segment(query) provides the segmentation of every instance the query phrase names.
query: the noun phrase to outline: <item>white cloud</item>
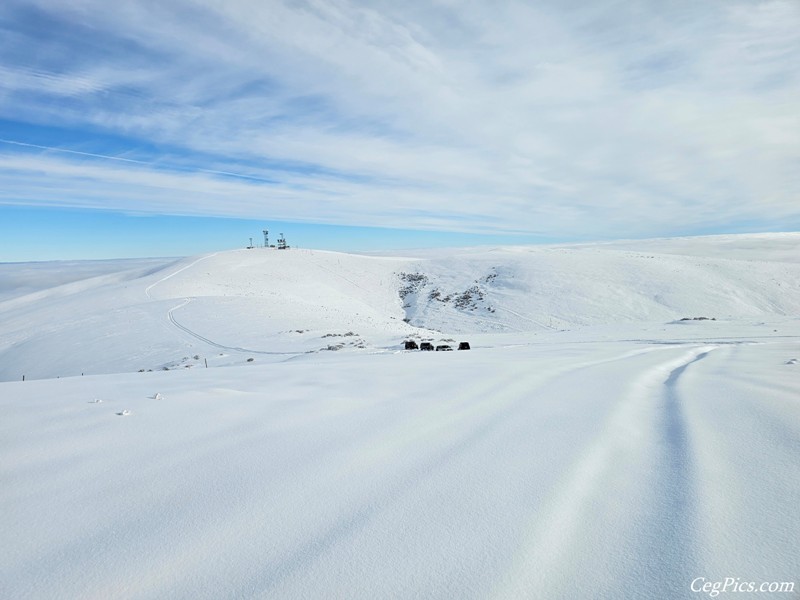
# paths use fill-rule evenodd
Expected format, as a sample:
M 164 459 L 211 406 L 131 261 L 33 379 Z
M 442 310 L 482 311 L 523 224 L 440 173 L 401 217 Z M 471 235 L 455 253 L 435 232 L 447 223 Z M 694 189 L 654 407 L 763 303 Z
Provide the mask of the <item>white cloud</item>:
M 361 225 L 531 232 L 573 237 L 630 236 L 737 227 L 748 221 L 767 227 L 800 223 L 800 76 L 800 5 L 790 0 L 707 2 L 514 2 L 355 2 L 327 0 L 301 2 L 183 1 L 164 2 L 75 0 L 69 2 L 8 2 L 0 10 L 2 22 L 16 25 L 1 46 L 0 118 L 85 132 L 78 144 L 73 133 L 66 146 L 99 154 L 121 152 L 104 134 L 130 139 L 125 156 L 143 159 L 149 166 L 49 154 L 38 156 L 8 152 L 0 169 L 1 202 L 95 205 L 127 210 L 278 218 Z M 208 171 L 242 172 L 254 179 L 221 177 Z

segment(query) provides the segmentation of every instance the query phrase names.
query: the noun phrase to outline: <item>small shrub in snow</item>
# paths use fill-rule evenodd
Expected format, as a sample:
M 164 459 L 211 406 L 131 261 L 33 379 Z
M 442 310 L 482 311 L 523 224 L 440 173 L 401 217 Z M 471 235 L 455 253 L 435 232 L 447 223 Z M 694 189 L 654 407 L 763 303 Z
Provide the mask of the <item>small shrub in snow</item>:
M 484 299 L 483 293 L 478 286 L 473 286 L 456 297 L 454 304 L 456 308 L 462 309 L 469 308 L 474 309 L 476 307 L 475 301 Z
M 337 337 L 350 337 L 357 336 L 358 334 L 354 332 L 350 331 L 347 332 L 343 334 L 335 333 L 329 333 L 322 336 L 321 335 L 322 338 Z

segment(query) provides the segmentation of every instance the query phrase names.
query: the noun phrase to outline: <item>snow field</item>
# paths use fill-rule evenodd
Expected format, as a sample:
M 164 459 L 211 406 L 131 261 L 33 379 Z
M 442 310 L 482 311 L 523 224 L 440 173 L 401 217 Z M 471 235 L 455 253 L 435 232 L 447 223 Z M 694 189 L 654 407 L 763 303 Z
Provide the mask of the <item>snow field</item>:
M 375 257 L 315 251 L 232 251 L 185 259 L 84 265 L 68 276 L 58 265 L 0 265 L 0 582 L 3 598 L 44 598 L 696 598 L 691 580 L 793 581 L 800 590 L 800 516 L 800 273 L 797 233 L 524 248 L 464 249 Z M 469 352 L 401 352 L 407 339 L 472 343 Z
M 800 373 L 785 360 L 798 353 L 798 343 L 653 345 L 626 342 L 552 345 L 440 354 L 333 355 L 250 368 L 89 377 L 4 384 L 0 523 L 10 550 L 0 564 L 10 597 L 375 597 L 510 598 L 530 595 L 650 598 L 689 598 L 688 583 L 697 575 L 790 581 L 797 571 L 798 505 L 800 486 L 796 457 L 800 438 Z M 133 413 L 125 419 L 115 414 L 126 407 Z

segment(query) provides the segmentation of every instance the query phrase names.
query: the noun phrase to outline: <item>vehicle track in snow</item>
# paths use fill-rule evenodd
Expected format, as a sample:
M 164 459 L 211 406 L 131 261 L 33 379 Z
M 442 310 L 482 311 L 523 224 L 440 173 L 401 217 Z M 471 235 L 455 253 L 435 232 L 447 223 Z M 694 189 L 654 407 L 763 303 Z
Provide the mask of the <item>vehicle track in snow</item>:
M 184 333 L 196 339 L 216 348 L 234 352 L 250 354 L 275 355 L 294 356 L 302 354 L 304 352 L 274 352 L 237 347 L 225 345 L 214 341 L 202 335 L 177 321 L 174 314 L 175 311 L 188 305 L 194 298 L 185 298 L 181 303 L 169 309 L 167 313 L 167 318 L 172 325 Z M 211 254 L 203 256 L 165 276 L 145 288 L 145 294 L 149 299 L 153 299 L 152 291 L 156 286 L 207 259 L 211 258 L 220 254 L 220 252 L 216 252 Z
M 652 589 L 670 590 L 696 566 L 694 549 L 696 513 L 695 502 L 697 484 L 693 466 L 691 431 L 683 406 L 686 400 L 680 395 L 681 379 L 685 372 L 709 355 L 717 346 L 693 344 L 691 348 L 664 346 L 658 349 L 668 354 L 679 350 L 680 354 L 644 368 L 634 380 L 620 383 L 621 392 L 606 419 L 597 425 L 598 432 L 572 464 L 540 512 L 532 516 L 525 542 L 507 576 L 496 590 L 496 597 L 522 597 L 561 596 L 569 580 L 553 580 L 548 573 L 563 571 L 565 563 L 573 565 L 578 578 L 583 564 L 604 562 L 612 576 L 637 578 L 651 586 L 650 591 L 631 588 L 629 598 L 647 598 Z M 619 531 L 620 548 L 601 535 L 610 529 Z M 630 572 L 632 555 L 636 557 L 638 575 Z M 605 546 L 601 555 L 587 549 Z M 630 354 L 622 360 L 636 361 L 638 354 Z M 630 511 L 620 510 L 619 504 L 632 506 Z
M 153 288 L 180 273 L 194 266 L 200 262 L 218 255 L 221 252 L 216 252 L 211 254 L 203 256 L 169 274 L 155 282 L 145 288 L 145 294 L 148 299 L 152 299 L 151 293 Z
M 495 310 L 497 310 L 511 314 L 515 316 L 520 319 L 527 321 L 536 325 L 544 329 L 558 331 L 558 328 L 550 325 L 547 325 L 530 317 L 521 314 L 517 312 L 507 308 L 500 306 L 494 306 Z M 519 329 L 517 331 L 523 331 L 525 330 Z
M 676 577 L 689 582 L 697 569 L 698 558 L 696 548 L 699 519 L 697 501 L 700 488 L 693 451 L 694 442 L 685 406 L 688 399 L 681 394 L 681 380 L 686 372 L 708 356 L 717 347 L 705 346 L 694 350 L 677 365 L 673 364 L 666 379 L 659 373 L 660 384 L 652 389 L 660 410 L 654 433 L 656 442 L 662 451 L 656 457 L 658 466 L 655 470 L 659 475 L 653 482 L 653 499 L 658 501 L 658 510 L 648 525 L 652 539 L 659 541 L 658 546 L 650 548 L 650 555 L 642 559 L 650 569 L 648 575 L 652 584 L 659 589 L 668 589 L 675 584 Z
M 291 356 L 295 356 L 304 354 L 304 352 L 287 352 L 265 351 L 225 345 L 214 341 L 205 337 L 193 330 L 178 322 L 174 315 L 175 311 L 188 305 L 194 299 L 188 297 L 182 302 L 168 310 L 168 320 L 177 328 L 183 332 L 199 340 L 216 348 L 236 352 L 251 354 Z
M 398 456 L 417 456 L 408 462 L 389 487 L 377 489 L 373 495 L 365 497 L 346 514 L 339 515 L 312 538 L 307 540 L 294 552 L 278 561 L 266 565 L 246 587 L 272 591 L 301 571 L 310 569 L 324 557 L 335 553 L 352 538 L 374 526 L 374 522 L 416 494 L 420 488 L 449 475 L 469 455 L 481 452 L 481 448 L 493 448 L 508 441 L 508 428 L 513 429 L 536 409 L 530 398 L 539 387 L 582 372 L 664 349 L 650 348 L 630 351 L 561 367 L 544 375 L 532 371 L 520 375 L 516 366 L 497 369 L 479 385 L 472 387 L 463 395 L 455 394 L 445 404 L 433 403 L 426 409 L 420 411 L 412 422 L 401 421 L 371 432 L 366 438 L 349 439 L 350 445 L 343 450 L 332 448 L 325 455 L 336 458 L 328 474 L 332 481 L 368 479 L 374 471 L 382 471 L 394 465 Z M 313 483 L 323 489 L 330 481 L 320 480 Z M 506 387 L 499 397 L 492 393 Z M 435 440 L 448 440 L 438 445 Z M 419 448 L 431 448 L 420 453 Z

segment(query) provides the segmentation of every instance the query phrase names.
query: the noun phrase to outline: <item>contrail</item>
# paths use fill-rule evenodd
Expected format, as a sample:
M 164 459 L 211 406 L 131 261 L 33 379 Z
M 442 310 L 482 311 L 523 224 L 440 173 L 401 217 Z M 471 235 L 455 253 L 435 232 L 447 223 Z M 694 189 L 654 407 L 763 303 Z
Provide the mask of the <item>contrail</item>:
M 59 152 L 92 157 L 140 164 L 154 166 L 154 164 L 143 161 L 115 156 L 106 155 L 60 148 L 10 140 L 0 138 L 0 142 L 12 145 L 34 148 Z
M 193 172 L 199 172 L 238 178 L 267 183 L 277 183 L 275 180 L 233 172 L 200 168 L 186 167 L 168 165 L 128 158 L 74 150 L 70 149 L 35 144 L 0 138 L 0 142 L 7 144 L 69 154 L 136 164 L 151 167 L 167 167 L 174 170 Z

